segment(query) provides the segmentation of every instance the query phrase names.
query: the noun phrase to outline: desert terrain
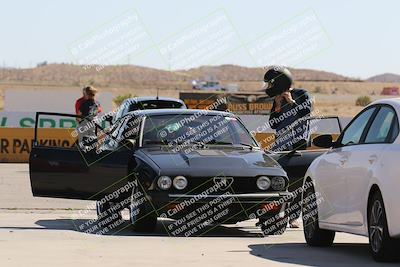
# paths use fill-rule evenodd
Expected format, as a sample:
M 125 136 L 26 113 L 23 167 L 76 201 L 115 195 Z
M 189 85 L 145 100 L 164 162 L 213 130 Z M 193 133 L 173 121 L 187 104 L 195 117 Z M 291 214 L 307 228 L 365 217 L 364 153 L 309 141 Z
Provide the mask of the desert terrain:
M 39 92 L 44 89 L 80 91 L 84 85 L 93 85 L 102 91 L 112 92 L 114 96 L 130 94 L 136 96 L 142 96 L 157 95 L 171 97 L 179 97 L 179 91 L 192 91 L 191 84 L 192 80 L 207 79 L 211 78 L 219 81 L 221 85 L 235 84 L 243 91 L 248 92 L 259 91 L 262 85 L 263 74 L 265 70 L 261 68 L 249 68 L 232 65 L 208 66 L 182 71 L 168 71 L 135 66 L 107 66 L 99 72 L 93 69 L 85 70 L 82 66 L 67 64 L 51 64 L 29 69 L 0 69 L 0 111 L 4 105 L 4 90 L 8 89 L 19 90 L 33 90 Z M 386 75 L 380 79 L 376 77 L 366 80 L 355 79 L 329 72 L 303 69 L 291 69 L 295 82 L 294 87 L 307 89 L 316 100 L 315 109 L 322 115 L 334 115 L 351 117 L 361 110 L 363 106 L 356 106 L 356 99 L 361 96 L 369 96 L 371 101 L 381 98 L 390 97 L 379 95 L 384 87 L 398 87 L 400 83 L 392 77 L 388 79 Z M 389 79 L 392 82 L 381 82 Z

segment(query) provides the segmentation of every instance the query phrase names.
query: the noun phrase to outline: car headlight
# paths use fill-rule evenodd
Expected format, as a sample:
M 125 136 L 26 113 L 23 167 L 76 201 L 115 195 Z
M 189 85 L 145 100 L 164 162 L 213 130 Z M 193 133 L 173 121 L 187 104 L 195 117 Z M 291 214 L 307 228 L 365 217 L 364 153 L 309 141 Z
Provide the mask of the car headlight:
M 168 176 L 160 176 L 158 179 L 157 184 L 160 189 L 165 190 L 169 189 L 171 187 L 172 183 L 172 181 L 170 177 Z
M 257 180 L 257 187 L 261 190 L 266 190 L 271 186 L 271 182 L 269 178 L 265 176 L 260 176 Z
M 173 185 L 176 189 L 180 190 L 184 190 L 182 189 L 186 188 L 187 184 L 188 184 L 187 179 L 183 176 L 176 176 L 173 180 Z
M 280 177 L 279 176 L 275 177 L 272 177 L 271 180 L 271 186 L 273 190 L 277 191 L 281 191 L 285 189 L 286 185 L 286 181 L 284 177 Z

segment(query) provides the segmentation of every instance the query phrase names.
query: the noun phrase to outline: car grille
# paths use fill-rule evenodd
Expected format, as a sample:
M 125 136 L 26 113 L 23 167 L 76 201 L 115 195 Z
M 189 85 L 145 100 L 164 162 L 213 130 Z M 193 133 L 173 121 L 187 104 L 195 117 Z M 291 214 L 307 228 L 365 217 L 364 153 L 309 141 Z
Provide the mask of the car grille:
M 195 194 L 199 194 L 207 191 L 208 189 L 209 194 L 215 195 L 216 194 L 222 194 L 228 192 L 233 194 L 244 193 L 249 193 L 260 192 L 256 185 L 256 178 L 251 177 L 216 177 L 214 180 L 214 177 L 210 178 L 192 178 L 188 177 L 188 187 L 185 193 Z M 222 182 L 224 178 L 226 178 L 226 183 Z

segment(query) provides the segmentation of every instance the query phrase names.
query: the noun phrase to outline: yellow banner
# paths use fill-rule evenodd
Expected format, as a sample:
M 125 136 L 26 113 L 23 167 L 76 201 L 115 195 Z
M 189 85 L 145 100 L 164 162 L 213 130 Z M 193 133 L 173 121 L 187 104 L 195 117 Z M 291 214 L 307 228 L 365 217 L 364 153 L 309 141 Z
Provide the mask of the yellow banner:
M 28 162 L 29 158 L 29 154 L 31 150 L 34 137 L 34 128 L 0 128 L 0 162 Z M 38 130 L 38 143 L 45 146 L 60 147 L 71 147 L 76 139 L 71 136 L 71 132 L 75 129 L 64 129 L 44 128 Z

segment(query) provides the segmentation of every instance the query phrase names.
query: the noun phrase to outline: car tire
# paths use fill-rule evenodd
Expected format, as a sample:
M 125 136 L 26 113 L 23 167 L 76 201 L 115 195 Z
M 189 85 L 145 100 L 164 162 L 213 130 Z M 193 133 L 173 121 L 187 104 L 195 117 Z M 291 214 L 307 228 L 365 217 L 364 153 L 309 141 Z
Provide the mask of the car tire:
M 149 202 L 147 198 L 142 202 L 138 197 L 138 188 L 134 187 L 132 191 L 131 202 L 129 209 L 130 211 L 130 220 L 133 230 L 137 232 L 153 232 L 156 230 L 157 222 L 157 215 L 155 211 Z M 145 194 L 140 194 L 141 198 L 145 198 Z
M 99 222 L 103 221 L 107 222 L 103 225 L 106 226 L 110 225 L 118 221 L 122 221 L 122 217 L 121 212 L 120 210 L 114 212 L 109 209 L 115 204 L 111 202 L 105 202 L 104 204 L 100 201 L 96 201 L 96 211 Z
M 279 213 L 275 213 L 275 214 L 268 216 L 264 216 L 259 218 L 259 222 L 257 225 L 261 227 L 262 232 L 264 236 L 275 235 L 280 235 L 284 233 L 286 229 L 288 222 L 288 218 L 285 213 L 282 218 Z
M 309 187 L 304 194 L 302 205 L 302 209 L 303 217 L 302 215 L 303 223 L 303 228 L 304 236 L 308 245 L 313 246 L 324 247 L 332 245 L 335 237 L 335 232 L 333 231 L 322 229 L 319 228 L 318 217 L 318 212 L 316 196 L 315 191 L 313 187 Z
M 378 191 L 373 194 L 373 195 L 369 203 L 368 210 L 368 226 L 369 246 L 372 256 L 376 261 L 383 262 L 387 262 L 396 261 L 400 260 L 400 254 L 399 256 L 400 246 L 400 239 L 395 239 L 390 237 L 387 222 L 386 214 L 382 196 L 380 192 Z

